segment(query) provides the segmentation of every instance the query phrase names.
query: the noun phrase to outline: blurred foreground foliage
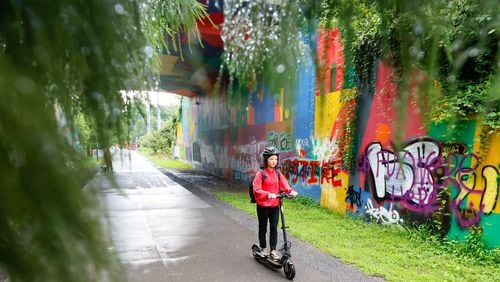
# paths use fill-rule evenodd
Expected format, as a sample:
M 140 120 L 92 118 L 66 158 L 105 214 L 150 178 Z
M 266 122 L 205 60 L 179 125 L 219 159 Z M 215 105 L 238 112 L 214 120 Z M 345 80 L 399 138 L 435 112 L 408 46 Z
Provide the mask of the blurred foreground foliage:
M 98 208 L 93 195 L 82 188 L 77 176 L 85 166 L 86 160 L 80 150 L 75 149 L 76 141 L 94 142 L 106 150 L 105 157 L 110 162 L 109 146 L 116 143 L 127 144 L 128 120 L 134 102 L 121 91 L 150 89 L 154 88 L 159 60 L 157 50 L 162 50 L 168 42 L 162 34 L 166 30 L 170 38 L 175 37 L 177 31 L 189 30 L 195 26 L 196 19 L 205 15 L 205 8 L 195 0 L 143 1 L 78 1 L 74 0 L 30 1 L 0 0 L 0 270 L 4 270 L 12 281 L 76 281 L 121 280 L 118 261 L 108 247 L 109 241 L 100 224 L 103 215 Z

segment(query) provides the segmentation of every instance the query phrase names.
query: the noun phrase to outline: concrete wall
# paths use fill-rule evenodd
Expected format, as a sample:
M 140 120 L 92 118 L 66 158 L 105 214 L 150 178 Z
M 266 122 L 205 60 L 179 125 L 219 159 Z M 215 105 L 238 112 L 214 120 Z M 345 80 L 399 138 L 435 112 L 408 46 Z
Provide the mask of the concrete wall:
M 406 106 L 405 120 L 401 121 L 393 104 L 396 94 L 396 87 L 392 82 L 392 70 L 381 61 L 376 64 L 371 81 L 355 82 L 348 78 L 353 69 L 345 64 L 337 31 L 331 31 L 327 38 L 323 32 L 318 35 L 318 56 L 326 56 L 328 63 L 324 71 L 326 94 L 321 94 L 317 85 L 317 75 L 311 57 L 302 69 L 294 93 L 271 93 L 266 87 L 242 97 L 250 102 L 246 105 L 228 107 L 225 94 L 184 99 L 182 103 L 182 122 L 178 130 L 178 140 L 181 146 L 181 157 L 201 166 L 212 173 L 236 181 L 248 181 L 259 167 L 260 154 L 266 146 L 276 146 L 280 151 L 281 169 L 291 184 L 297 188 L 300 194 L 312 197 L 324 206 L 339 212 L 368 217 L 383 224 L 405 224 L 405 220 L 420 221 L 436 218 L 436 213 L 441 211 L 444 231 L 450 238 L 463 239 L 470 227 L 478 225 L 482 227 L 487 244 L 492 247 L 500 247 L 500 208 L 499 197 L 500 133 L 495 133 L 486 149 L 480 146 L 481 123 L 475 120 L 463 121 L 459 134 L 446 135 L 448 124 L 422 124 L 417 98 L 411 96 Z M 353 167 L 348 169 L 342 166 L 343 154 L 342 139 L 354 137 L 352 143 L 358 156 Z M 443 187 L 450 187 L 451 195 L 447 198 L 437 198 Z M 321 50 L 322 40 L 330 40 L 328 50 Z M 341 98 L 358 91 L 359 99 Z M 353 136 L 349 134 L 350 124 L 357 126 Z M 439 200 L 447 202 L 440 210 Z M 392 144 L 397 140 L 403 140 L 397 147 Z M 357 106 L 358 116 L 352 115 Z M 401 122 L 399 126 L 394 125 L 396 120 Z

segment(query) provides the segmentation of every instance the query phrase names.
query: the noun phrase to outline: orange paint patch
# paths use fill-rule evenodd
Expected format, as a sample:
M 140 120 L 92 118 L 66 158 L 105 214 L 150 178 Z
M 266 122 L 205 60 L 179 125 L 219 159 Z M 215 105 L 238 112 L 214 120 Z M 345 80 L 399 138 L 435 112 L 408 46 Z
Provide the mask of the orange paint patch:
M 391 132 L 389 125 L 380 123 L 378 123 L 376 127 L 375 136 L 376 134 L 376 140 L 380 142 L 382 145 L 386 144 L 386 143 L 389 139 Z

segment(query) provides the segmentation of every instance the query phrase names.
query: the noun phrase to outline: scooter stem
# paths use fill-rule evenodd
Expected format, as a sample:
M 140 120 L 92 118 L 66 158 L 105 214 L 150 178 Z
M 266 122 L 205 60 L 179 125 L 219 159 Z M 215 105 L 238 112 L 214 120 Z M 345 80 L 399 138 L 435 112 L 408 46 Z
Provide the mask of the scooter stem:
M 284 247 L 285 251 L 288 251 L 287 237 L 286 230 L 285 220 L 284 218 L 283 205 L 282 207 L 283 198 L 280 198 L 280 214 L 282 223 L 283 235 L 284 243 Z

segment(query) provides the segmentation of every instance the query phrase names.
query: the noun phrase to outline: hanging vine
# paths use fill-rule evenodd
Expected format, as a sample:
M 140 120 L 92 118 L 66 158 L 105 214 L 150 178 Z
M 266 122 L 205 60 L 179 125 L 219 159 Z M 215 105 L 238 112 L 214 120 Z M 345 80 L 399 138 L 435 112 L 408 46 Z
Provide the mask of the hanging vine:
M 226 2 L 224 8 L 224 21 L 222 33 L 222 38 L 224 42 L 223 65 L 221 71 L 226 71 L 230 77 L 230 81 L 235 83 L 237 93 L 247 90 L 252 91 L 259 87 L 259 82 L 268 87 L 272 93 L 278 93 L 283 88 L 286 94 L 293 89 L 299 66 L 304 63 L 305 54 L 308 50 L 308 45 L 304 43 L 304 37 L 308 35 L 302 32 L 305 26 L 309 23 L 304 8 L 304 1 L 272 1 L 262 0 L 250 1 L 240 0 Z M 229 100 L 233 95 L 234 91 L 233 87 L 229 87 L 228 92 Z

